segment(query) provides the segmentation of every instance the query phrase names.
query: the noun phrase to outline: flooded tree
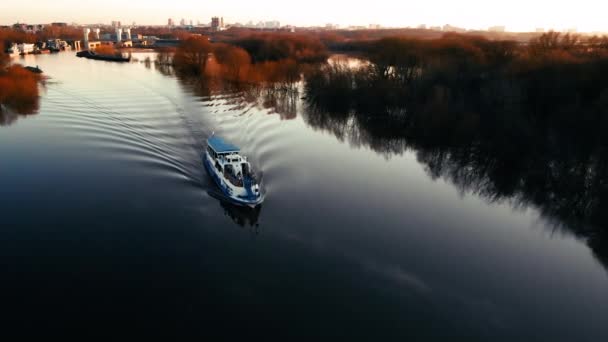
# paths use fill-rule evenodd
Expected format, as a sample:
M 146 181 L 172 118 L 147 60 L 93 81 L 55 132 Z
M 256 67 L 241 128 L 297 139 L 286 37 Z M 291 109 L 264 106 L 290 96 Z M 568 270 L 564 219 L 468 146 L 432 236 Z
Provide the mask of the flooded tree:
M 181 43 L 174 56 L 174 66 L 183 72 L 195 75 L 202 75 L 205 71 L 209 59 L 209 55 L 212 51 L 212 46 L 207 37 L 201 36 L 190 36 Z
M 247 74 L 251 65 L 251 58 L 246 50 L 227 44 L 217 44 L 213 50 L 213 55 L 218 64 L 223 67 L 221 71 L 222 75 L 221 76 L 228 80 L 235 81 L 245 81 L 247 78 Z
M 157 50 L 157 53 L 155 62 L 157 65 L 164 66 L 173 66 L 174 64 L 174 59 L 173 61 L 175 50 L 173 49 L 168 48 L 165 48 Z
M 40 80 L 40 76 L 29 71 L 18 65 L 13 65 L 8 67 L 3 67 L 0 71 L 0 112 L 13 111 L 18 114 L 33 114 L 38 110 L 39 100 L 39 94 L 38 85 Z
M 224 86 L 240 88 L 253 87 L 257 86 L 272 87 L 276 90 L 292 91 L 296 88 L 295 84 L 301 81 L 301 74 L 307 69 L 306 64 L 300 63 L 295 58 L 286 58 L 278 60 L 268 60 L 255 62 L 251 55 L 245 49 L 235 45 L 223 43 L 210 43 L 206 38 L 194 36 L 189 38 L 177 48 L 172 59 L 168 57 L 178 74 L 183 78 L 196 78 L 200 82 L 206 82 L 211 87 Z
M 35 113 L 38 109 L 38 98 L 39 92 L 38 85 L 41 79 L 40 75 L 34 73 L 24 68 L 20 65 L 9 65 L 9 60 L 4 51 L 4 44 L 0 40 L 0 114 L 4 116 L 0 120 L 4 125 L 15 121 L 8 118 L 13 116 L 7 111 L 13 111 L 19 114 L 30 114 Z

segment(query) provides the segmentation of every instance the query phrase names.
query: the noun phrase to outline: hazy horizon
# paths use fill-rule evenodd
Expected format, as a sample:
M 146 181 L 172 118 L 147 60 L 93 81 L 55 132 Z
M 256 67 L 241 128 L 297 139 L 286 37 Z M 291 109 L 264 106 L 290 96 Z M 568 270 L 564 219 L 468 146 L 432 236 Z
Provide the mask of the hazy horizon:
M 212 16 L 223 16 L 227 23 L 242 23 L 275 20 L 280 21 L 282 25 L 315 26 L 330 23 L 343 26 L 376 24 L 389 27 L 404 27 L 424 24 L 428 26 L 442 26 L 446 24 L 472 29 L 486 29 L 492 26 L 506 26 L 508 31 L 533 31 L 538 28 L 562 30 L 574 28 L 581 32 L 608 31 L 608 23 L 603 20 L 602 12 L 595 1 L 579 0 L 574 7 L 572 2 L 540 0 L 535 2 L 514 0 L 509 3 L 502 1 L 485 1 L 463 0 L 458 3 L 439 0 L 429 0 L 424 2 L 395 4 L 387 0 L 376 0 L 371 5 L 367 2 L 341 1 L 328 2 L 317 0 L 306 1 L 306 6 L 287 4 L 283 1 L 273 0 L 259 0 L 255 3 L 239 0 L 228 1 L 220 3 L 201 3 L 191 0 L 178 0 L 167 6 L 166 2 L 134 0 L 126 1 L 108 0 L 98 7 L 72 0 L 58 0 L 39 4 L 35 8 L 14 2 L 5 5 L 0 17 L 0 24 L 9 25 L 18 22 L 30 23 L 73 22 L 82 24 L 109 23 L 115 20 L 128 24 L 135 22 L 140 25 L 165 25 L 170 17 L 177 23 L 183 18 L 187 21 L 207 23 Z

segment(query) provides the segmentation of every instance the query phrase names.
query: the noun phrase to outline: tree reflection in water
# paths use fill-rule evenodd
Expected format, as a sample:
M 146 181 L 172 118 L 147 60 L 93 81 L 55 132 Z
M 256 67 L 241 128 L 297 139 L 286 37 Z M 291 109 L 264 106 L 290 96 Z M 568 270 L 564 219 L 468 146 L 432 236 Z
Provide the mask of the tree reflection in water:
M 30 99 L 32 100 L 27 103 L 22 103 L 19 107 L 17 112 L 12 107 L 6 108 L 0 110 L 0 126 L 9 126 L 17 122 L 19 118 L 38 114 L 39 108 L 39 101 L 38 97 Z
M 576 75 L 562 75 L 564 84 L 554 90 L 554 94 L 568 93 L 584 87 L 591 94 L 584 103 L 579 96 L 541 96 L 536 82 L 551 83 L 548 79 L 556 70 L 544 70 L 509 80 L 512 84 L 502 92 L 495 82 L 483 83 L 474 89 L 464 90 L 456 85 L 437 82 L 415 96 L 403 95 L 403 89 L 379 77 L 367 67 L 354 70 L 344 67 L 324 66 L 320 72 L 311 74 L 306 81 L 307 108 L 304 112 L 304 120 L 312 127 L 330 132 L 338 138 L 355 146 L 366 146 L 387 157 L 410 150 L 415 151 L 430 177 L 447 179 L 462 191 L 478 195 L 490 202 L 506 202 L 517 208 L 534 207 L 556 228 L 571 232 L 587 241 L 597 258 L 608 267 L 608 142 L 605 135 L 608 124 L 603 85 Z M 526 94 L 521 98 L 512 98 L 517 93 Z M 360 82 L 368 82 L 358 90 Z M 590 87 L 600 88 L 590 92 Z
M 181 83 L 202 99 L 208 100 L 215 96 L 221 97 L 234 110 L 246 111 L 249 107 L 256 107 L 266 110 L 270 115 L 278 114 L 282 120 L 290 120 L 296 118 L 299 100 L 301 79 L 290 76 L 283 78 L 278 77 L 275 69 L 260 69 L 256 75 L 259 79 L 243 81 L 237 81 L 225 79 L 217 75 L 194 76 L 177 72 L 173 67 L 165 65 L 156 65 L 157 70 L 168 76 L 177 76 Z M 266 71 L 273 74 L 264 75 Z M 280 65 L 281 61 L 273 64 Z

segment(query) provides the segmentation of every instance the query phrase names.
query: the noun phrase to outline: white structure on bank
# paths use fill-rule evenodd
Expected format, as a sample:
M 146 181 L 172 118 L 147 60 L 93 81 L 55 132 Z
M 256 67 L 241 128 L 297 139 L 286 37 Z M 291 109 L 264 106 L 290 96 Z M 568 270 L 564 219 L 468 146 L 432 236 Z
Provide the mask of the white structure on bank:
M 122 28 L 116 28 L 116 42 L 117 44 L 122 42 Z
M 84 41 L 84 45 L 87 46 L 88 46 L 89 42 L 89 35 L 91 31 L 90 28 L 85 28 L 83 29 Z
M 89 36 L 91 32 L 91 29 L 87 27 L 86 26 L 83 30 L 84 45 L 80 47 L 79 41 L 76 41 L 75 44 L 76 49 L 79 50 L 82 48 L 89 50 L 92 50 L 99 46 L 101 46 L 101 42 L 99 40 L 99 35 L 100 29 L 98 28 L 97 27 L 94 31 L 96 40 L 92 41 L 89 40 Z
M 83 30 L 83 39 L 84 43 L 81 47 L 79 41 L 75 42 L 77 49 L 82 48 L 82 49 L 93 50 L 98 47 L 102 45 L 119 45 L 122 47 L 133 47 L 132 39 L 131 28 L 124 28 L 119 27 L 115 28 L 115 38 L 110 34 L 101 35 L 101 29 L 99 28 L 92 29 L 86 26 Z M 88 40 L 92 31 L 94 34 L 94 40 Z

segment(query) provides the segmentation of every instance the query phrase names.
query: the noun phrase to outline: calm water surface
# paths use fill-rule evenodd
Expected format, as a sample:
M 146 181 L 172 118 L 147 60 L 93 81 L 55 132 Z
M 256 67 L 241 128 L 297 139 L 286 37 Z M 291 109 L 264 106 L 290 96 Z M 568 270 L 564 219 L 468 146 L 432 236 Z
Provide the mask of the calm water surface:
M 44 87 L 37 115 L 5 117 L 0 132 L 0 258 L 4 314 L 13 318 L 5 324 L 26 333 L 78 332 L 95 336 L 123 331 L 141 336 L 238 337 L 380 340 L 526 340 L 563 340 L 598 341 L 608 337 L 608 277 L 605 268 L 584 242 L 552 224 L 534 208 L 514 205 L 508 201 L 494 203 L 459 189 L 445 179 L 432 177 L 413 149 L 398 153 L 381 153 L 307 124 L 305 107 L 298 94 L 285 108 L 267 105 L 267 101 L 247 102 L 242 94 L 199 95 L 178 80 L 142 63 L 118 64 L 86 60 L 67 54 L 29 57 L 21 63 L 40 66 L 51 78 Z M 263 176 L 268 198 L 260 209 L 246 210 L 225 204 L 212 195 L 214 188 L 199 159 L 206 139 L 213 131 L 240 145 Z

